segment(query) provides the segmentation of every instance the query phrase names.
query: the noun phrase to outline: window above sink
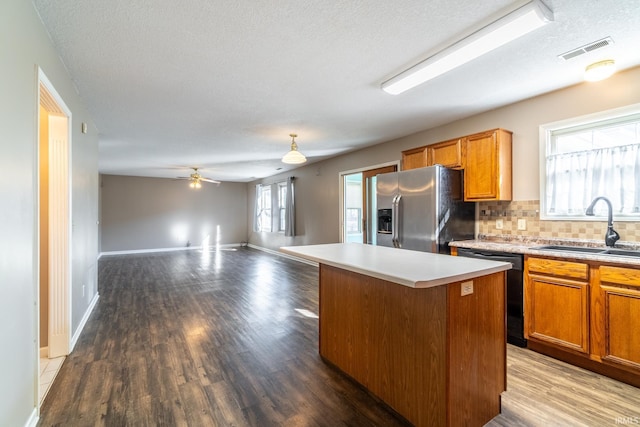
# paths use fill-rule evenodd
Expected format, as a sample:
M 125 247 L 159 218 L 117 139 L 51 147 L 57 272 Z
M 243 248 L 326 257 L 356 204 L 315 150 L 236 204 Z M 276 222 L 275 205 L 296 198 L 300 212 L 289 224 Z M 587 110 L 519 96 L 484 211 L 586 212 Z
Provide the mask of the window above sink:
M 603 205 L 596 209 L 595 217 L 587 217 L 584 213 L 590 202 L 597 196 L 605 196 L 612 201 L 615 221 L 640 221 L 640 103 L 631 106 L 561 121 L 540 126 L 540 208 L 540 220 L 565 220 L 602 221 L 607 213 Z

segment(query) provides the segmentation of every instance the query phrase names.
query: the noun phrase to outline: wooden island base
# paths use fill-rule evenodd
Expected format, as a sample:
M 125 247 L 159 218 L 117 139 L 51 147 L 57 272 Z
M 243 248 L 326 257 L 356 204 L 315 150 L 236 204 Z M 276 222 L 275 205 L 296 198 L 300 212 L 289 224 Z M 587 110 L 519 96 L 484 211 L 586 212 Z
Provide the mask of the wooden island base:
M 481 426 L 500 413 L 500 395 L 506 388 L 505 271 L 458 282 L 425 288 L 414 288 L 320 263 L 320 353 L 322 357 L 358 382 L 416 426 Z M 461 283 L 473 282 L 473 294 L 461 296 Z

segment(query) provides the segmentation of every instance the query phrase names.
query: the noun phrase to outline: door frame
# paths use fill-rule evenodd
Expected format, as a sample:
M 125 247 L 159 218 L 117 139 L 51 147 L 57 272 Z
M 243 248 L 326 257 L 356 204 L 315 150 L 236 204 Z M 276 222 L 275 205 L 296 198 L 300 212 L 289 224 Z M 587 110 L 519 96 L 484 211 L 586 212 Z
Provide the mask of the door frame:
M 49 356 L 57 357 L 69 354 L 71 347 L 71 320 L 72 246 L 72 193 L 71 189 L 72 177 L 72 113 L 42 69 L 37 66 L 37 95 L 36 160 L 37 236 L 37 294 L 36 314 L 37 334 L 38 338 L 36 343 L 38 355 L 40 347 L 40 258 L 40 195 L 42 190 L 40 183 L 41 176 L 40 169 L 40 107 L 42 100 L 42 87 L 48 94 L 48 100 L 55 103 L 60 117 L 66 117 L 66 134 L 61 153 L 57 162 L 49 163 L 49 177 L 58 174 L 58 193 L 53 195 L 62 199 L 57 216 L 52 219 L 49 211 L 49 247 L 51 248 L 52 229 L 56 228 L 57 235 L 55 237 L 58 250 L 61 254 L 57 267 L 52 267 L 50 262 L 50 278 L 52 268 L 57 268 L 56 274 L 60 279 L 49 282 L 48 306 L 49 304 L 48 338 Z M 50 204 L 52 198 L 50 194 Z
M 339 172 L 338 176 L 339 186 L 339 200 L 338 225 L 339 229 L 340 243 L 344 243 L 344 192 L 345 176 L 357 173 L 363 173 L 367 171 L 391 166 L 395 166 L 397 170 L 400 170 L 400 160 L 389 162 L 387 162 L 375 165 Z M 366 230 L 362 231 L 366 234 Z

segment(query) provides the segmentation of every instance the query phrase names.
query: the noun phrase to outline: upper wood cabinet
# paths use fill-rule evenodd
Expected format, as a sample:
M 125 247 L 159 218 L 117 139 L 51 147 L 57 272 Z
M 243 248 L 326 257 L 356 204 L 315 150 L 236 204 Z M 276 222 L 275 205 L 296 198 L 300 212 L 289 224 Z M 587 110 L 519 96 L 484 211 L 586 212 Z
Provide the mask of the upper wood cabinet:
M 464 185 L 466 201 L 497 200 L 512 200 L 512 132 L 502 129 L 496 129 L 466 137 L 466 155 Z
M 494 129 L 488 131 L 403 151 L 402 156 L 402 170 L 406 170 L 438 164 L 455 169 L 464 169 L 465 201 L 504 200 L 512 200 L 512 132 L 502 129 Z
M 424 147 L 420 147 L 408 150 L 402 152 L 402 170 L 407 170 L 414 169 L 427 166 L 427 147 L 422 146 Z
M 464 149 L 463 138 L 461 138 L 430 145 L 426 147 L 427 153 L 427 166 L 438 164 L 451 168 L 458 169 L 464 168 Z

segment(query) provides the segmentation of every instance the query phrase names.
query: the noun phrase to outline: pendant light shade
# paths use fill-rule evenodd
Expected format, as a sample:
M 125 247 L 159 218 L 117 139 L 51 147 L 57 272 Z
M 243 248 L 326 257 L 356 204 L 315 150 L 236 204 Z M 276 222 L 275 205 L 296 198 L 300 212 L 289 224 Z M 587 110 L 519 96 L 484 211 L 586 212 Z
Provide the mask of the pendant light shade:
M 288 164 L 299 164 L 303 163 L 307 161 L 306 157 L 298 151 L 297 145 L 295 141 L 295 137 L 297 137 L 297 134 L 289 134 L 292 138 L 291 146 L 291 150 L 282 157 L 282 162 Z

